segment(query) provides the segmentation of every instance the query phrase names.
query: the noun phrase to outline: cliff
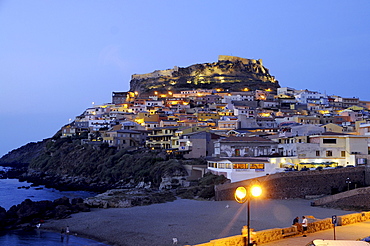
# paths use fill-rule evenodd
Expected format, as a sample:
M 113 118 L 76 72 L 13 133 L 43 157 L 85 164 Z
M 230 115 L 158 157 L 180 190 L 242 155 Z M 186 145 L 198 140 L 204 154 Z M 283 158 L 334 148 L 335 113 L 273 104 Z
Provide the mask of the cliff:
M 43 141 L 29 143 L 19 148 L 15 149 L 11 151 L 7 154 L 0 158 L 0 166 L 18 166 L 16 167 L 27 165 L 31 162 L 31 160 L 35 158 L 41 154 L 45 146 L 45 144 L 47 140 L 43 140 Z
M 205 89 L 216 89 L 221 88 L 225 90 L 242 91 L 246 89 L 251 90 L 262 89 L 260 90 L 270 89 L 273 91 L 280 87 L 278 82 L 274 77 L 270 75 L 269 70 L 262 65 L 262 60 L 249 59 L 231 56 L 219 56 L 218 62 L 198 64 L 183 68 L 179 67 L 174 67 L 173 69 L 157 70 L 151 73 L 138 75 L 134 73 L 130 82 L 130 92 L 136 91 L 140 94 L 149 94 L 155 91 L 160 93 L 170 91 L 175 93 L 182 90 Z

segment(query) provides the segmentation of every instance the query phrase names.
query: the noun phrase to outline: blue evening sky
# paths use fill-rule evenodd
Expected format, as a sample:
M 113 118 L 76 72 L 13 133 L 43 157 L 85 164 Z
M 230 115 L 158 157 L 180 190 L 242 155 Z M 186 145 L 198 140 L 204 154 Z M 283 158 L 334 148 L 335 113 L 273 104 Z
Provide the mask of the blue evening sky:
M 119 0 L 37 1 L 0 0 L 0 156 L 29 142 L 35 142 L 51 136 L 72 118 L 80 114 L 93 103 L 100 104 L 111 102 L 112 91 L 128 91 L 131 74 L 151 72 L 158 69 L 167 69 L 176 66 L 184 67 L 192 64 L 217 61 L 218 55 L 231 55 L 255 59 L 263 59 L 264 64 L 282 85 L 300 89 L 308 89 L 346 97 L 359 97 L 363 100 L 370 100 L 367 84 L 370 78 L 370 54 L 369 50 L 370 34 L 370 0 L 328 0 L 324 1 L 262 0 L 258 1 L 242 0 L 229 1 L 199 0 L 174 1 L 154 0 Z

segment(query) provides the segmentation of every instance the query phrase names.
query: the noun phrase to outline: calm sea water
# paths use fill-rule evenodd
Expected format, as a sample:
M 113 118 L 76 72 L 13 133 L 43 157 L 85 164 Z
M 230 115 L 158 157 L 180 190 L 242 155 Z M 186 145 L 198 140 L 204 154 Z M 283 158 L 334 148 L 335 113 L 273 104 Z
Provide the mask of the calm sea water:
M 23 186 L 27 187 L 32 184 L 25 182 L 20 182 L 16 179 L 0 179 L 0 206 L 8 210 L 11 206 L 16 205 L 27 199 L 34 201 L 47 200 L 53 200 L 65 196 L 71 198 L 75 198 L 79 197 L 86 198 L 94 195 L 93 193 L 81 191 L 59 191 L 41 186 L 35 187 L 30 187 L 29 189 L 19 188 Z M 67 237 L 65 236 L 62 242 L 60 233 L 48 232 L 50 231 L 37 230 L 26 232 L 22 230 L 15 230 L 17 231 L 4 232 L 0 232 L 0 245 L 13 246 L 18 246 L 27 245 L 32 246 L 41 245 L 45 246 L 64 245 L 73 246 L 84 245 L 93 246 L 97 245 L 101 246 L 106 245 L 89 239 L 81 238 L 71 235 Z

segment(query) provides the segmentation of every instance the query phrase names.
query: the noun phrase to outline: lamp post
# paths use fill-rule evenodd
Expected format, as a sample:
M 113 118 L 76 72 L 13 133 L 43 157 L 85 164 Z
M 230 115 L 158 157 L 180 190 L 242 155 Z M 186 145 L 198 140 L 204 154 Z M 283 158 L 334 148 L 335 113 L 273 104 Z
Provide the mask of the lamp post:
M 348 192 L 350 190 L 350 186 L 351 182 L 350 178 L 347 178 L 346 180 L 347 188 Z
M 252 197 L 257 197 L 261 196 L 262 193 L 262 189 L 260 185 L 251 185 L 253 186 L 243 187 L 238 187 L 235 192 L 234 196 L 236 201 L 239 203 L 245 203 L 247 200 L 247 241 L 244 245 L 253 245 L 253 241 L 251 244 L 250 235 L 250 201 Z

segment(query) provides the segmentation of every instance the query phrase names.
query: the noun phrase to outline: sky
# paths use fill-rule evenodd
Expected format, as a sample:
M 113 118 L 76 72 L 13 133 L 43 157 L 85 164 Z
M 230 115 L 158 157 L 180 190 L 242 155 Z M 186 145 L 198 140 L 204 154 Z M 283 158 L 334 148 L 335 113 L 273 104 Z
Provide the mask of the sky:
M 50 1 L 40 0 L 26 1 L 0 0 L 0 156 L 29 142 L 36 142 L 52 136 L 63 126 L 93 104 L 110 103 L 113 91 L 128 91 L 131 75 L 176 67 L 185 67 L 199 63 L 216 62 L 219 55 L 230 55 L 253 59 L 262 59 L 264 65 L 283 87 L 291 87 L 297 89 L 307 89 L 344 97 L 358 97 L 362 100 L 370 100 L 368 85 L 370 77 L 370 0 L 328 0 L 324 1 L 262 0 L 258 1 L 244 0 L 219 1 L 203 0 L 170 1 L 166 0 L 108 0 Z

